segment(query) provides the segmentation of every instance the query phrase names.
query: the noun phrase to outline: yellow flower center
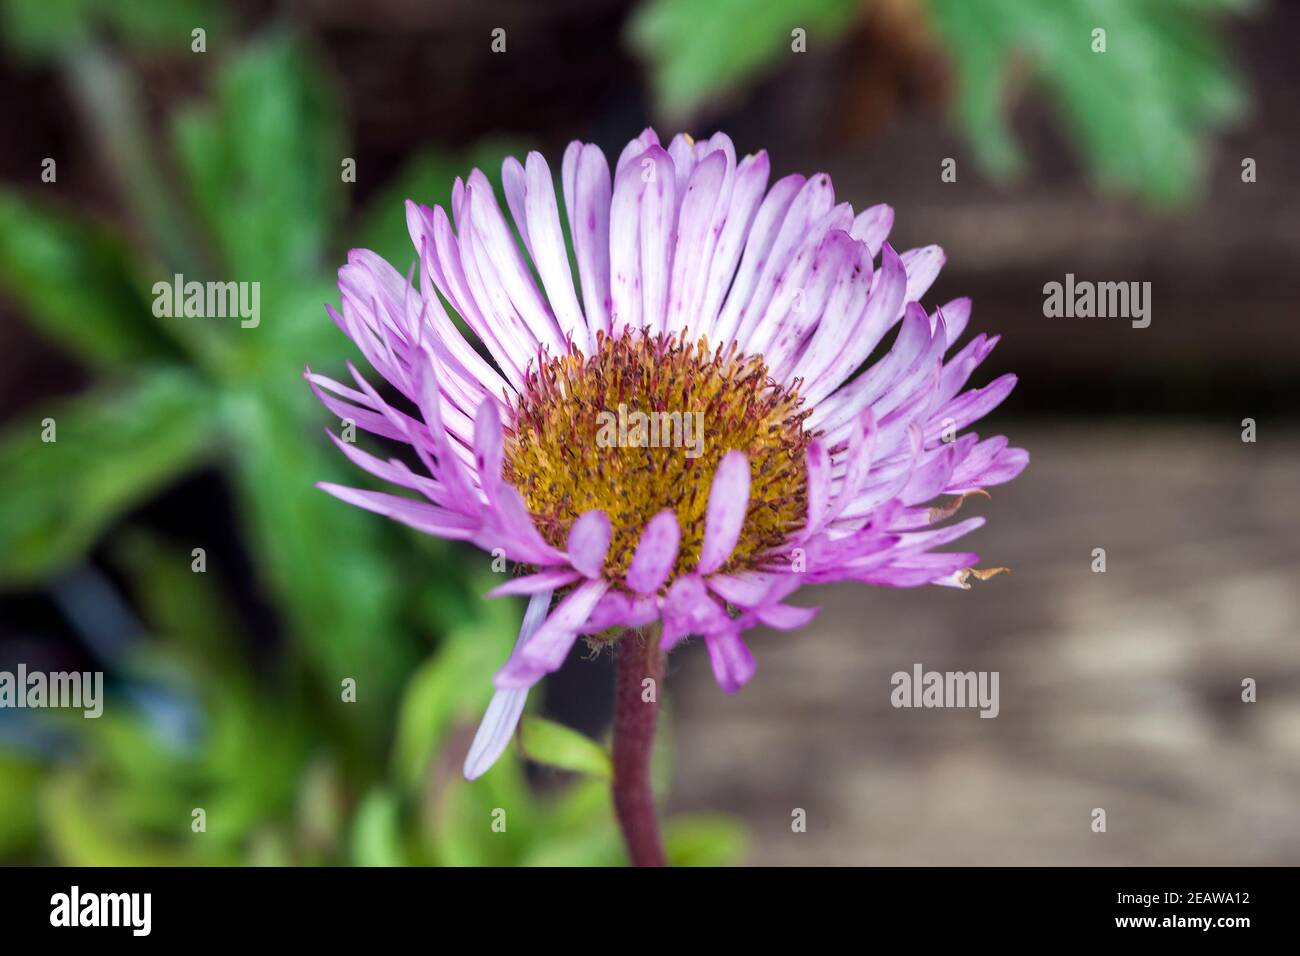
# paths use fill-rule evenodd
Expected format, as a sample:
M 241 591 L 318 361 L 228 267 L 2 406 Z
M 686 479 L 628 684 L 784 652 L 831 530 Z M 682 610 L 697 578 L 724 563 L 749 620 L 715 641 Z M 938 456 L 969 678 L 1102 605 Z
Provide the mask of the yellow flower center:
M 703 337 L 693 344 L 671 336 L 629 332 L 615 339 L 598 334 L 594 355 L 572 354 L 550 359 L 531 371 L 506 432 L 503 474 L 520 492 L 543 537 L 556 547 L 565 548 L 570 527 L 582 513 L 598 508 L 611 519 L 612 537 L 604 574 L 617 584 L 622 584 L 646 523 L 662 509 L 674 510 L 681 532 L 679 553 L 670 580 L 695 568 L 703 543 L 708 499 L 715 470 L 725 454 L 736 448 L 748 456 L 752 483 L 746 516 L 736 547 L 722 570 L 754 568 L 764 552 L 784 541 L 805 522 L 807 501 L 805 451 L 809 439 L 797 389 L 772 382 L 761 356 L 739 356 L 734 346 L 714 354 Z

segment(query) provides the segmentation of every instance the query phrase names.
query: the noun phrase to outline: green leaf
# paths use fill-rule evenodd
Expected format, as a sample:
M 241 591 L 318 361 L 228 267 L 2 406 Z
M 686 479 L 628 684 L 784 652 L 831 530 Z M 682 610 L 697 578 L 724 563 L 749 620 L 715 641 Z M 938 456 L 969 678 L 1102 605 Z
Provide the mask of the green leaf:
M 92 26 L 91 14 L 103 0 L 0 0 L 0 21 L 4 28 L 0 32 L 6 47 L 27 58 L 40 58 L 49 56 L 84 40 Z
M 534 761 L 562 769 L 591 775 L 609 781 L 613 775 L 612 759 L 608 751 L 598 743 L 570 728 L 539 717 L 524 715 L 520 727 L 520 744 L 525 754 Z
M 176 724 L 158 724 L 156 711 L 117 708 L 95 721 L 63 721 L 61 732 L 78 740 L 77 754 L 88 756 L 98 805 L 93 816 L 116 833 L 115 842 L 153 844 L 158 851 L 180 852 L 191 838 L 191 810 L 199 806 L 206 811 L 206 830 L 189 849 L 198 862 L 216 862 L 218 858 L 239 853 L 254 834 L 295 816 L 300 826 L 307 822 L 303 799 L 312 782 L 302 774 L 308 763 L 307 721 L 303 718 L 299 696 L 281 682 L 272 692 L 254 688 L 247 671 L 210 670 L 198 659 L 170 669 L 162 665 L 175 653 L 172 635 L 162 635 L 138 646 L 125 673 L 153 702 L 167 701 L 181 713 L 201 714 L 202 733 L 192 740 L 178 741 Z M 320 851 L 322 840 L 305 841 L 310 851 Z M 262 854 L 273 844 L 263 841 L 253 850 Z M 78 771 L 90 770 L 84 761 Z
M 321 732 L 319 728 L 306 726 L 299 698 L 287 691 L 253 698 L 241 694 L 238 685 L 227 685 L 215 693 L 215 688 L 202 687 L 211 735 L 204 748 L 202 768 L 205 804 L 208 809 L 208 837 L 236 845 L 270 817 L 291 814 L 306 761 L 309 734 Z M 319 721 L 320 713 L 311 716 Z
M 544 837 L 540 827 L 544 817 L 544 802 L 527 786 L 522 762 L 515 753 L 507 751 L 489 773 L 473 781 L 463 780 L 458 762 L 433 778 L 426 800 L 432 812 L 428 825 L 431 855 L 439 865 L 464 866 L 501 866 L 518 864 L 522 854 Z
M 213 432 L 206 391 L 192 376 L 176 371 L 157 371 L 143 375 L 131 388 L 91 393 L 72 402 L 24 411 L 0 442 L 0 562 L 0 585 L 33 582 L 77 558 L 122 512 L 140 502 L 201 460 Z
M 259 326 L 241 331 L 234 337 L 250 345 L 240 353 L 244 363 L 237 371 L 241 377 L 253 382 L 279 381 L 288 388 L 300 391 L 308 387 L 301 377 L 305 367 L 338 377 L 343 374 L 348 360 L 357 361 L 360 353 L 329 316 L 325 308 L 328 303 L 338 307 L 339 293 L 333 278 L 321 278 L 294 285 L 263 308 Z M 312 417 L 322 426 L 329 421 L 319 416 L 329 414 L 317 404 L 311 408 Z
M 400 806 L 396 796 L 384 788 L 376 788 L 368 793 L 358 809 L 353 821 L 351 839 L 353 865 L 372 867 L 404 866 L 406 855 L 402 846 L 400 815 Z
M 191 544 L 164 540 L 140 529 L 128 528 L 115 536 L 109 546 L 115 566 L 124 570 L 131 583 L 132 601 L 151 630 L 162 639 L 158 652 L 204 674 L 206 678 L 217 680 L 225 690 L 238 683 L 243 691 L 251 690 L 244 652 L 239 643 L 242 627 L 234 610 L 227 603 L 217 574 L 194 574 L 192 568 Z
M 812 43 L 823 43 L 846 27 L 861 6 L 858 0 L 714 0 L 706 5 L 693 0 L 652 0 L 642 5 L 631 20 L 629 38 L 635 50 L 650 62 L 657 105 L 662 112 L 675 119 L 689 115 L 704 103 L 730 91 L 782 57 L 790 55 L 793 28 L 806 29 Z
M 490 691 L 491 670 L 488 659 L 471 645 L 463 642 L 452 642 L 448 647 L 418 669 L 407 685 L 399 711 L 396 739 L 393 750 L 393 759 L 398 779 L 412 789 L 419 785 L 429 762 L 436 756 L 453 721 L 462 713 L 467 697 L 484 706 Z
M 972 142 L 977 161 L 989 173 L 1003 178 L 1019 170 L 1023 161 L 1007 116 L 1009 83 L 1025 66 L 1053 100 L 1094 175 L 1103 186 L 1138 191 L 1157 204 L 1188 200 L 1203 179 L 1207 136 L 1242 116 L 1247 102 L 1242 83 L 1224 56 L 1215 15 L 1254 9 L 1254 0 L 1077 0 L 1025 4 L 1022 0 L 923 0 L 929 21 L 952 59 L 956 83 L 954 116 Z M 679 119 L 749 80 L 789 52 L 791 28 L 806 28 L 812 42 L 823 42 L 846 27 L 862 4 L 855 0 L 796 0 L 777 4 L 763 0 L 717 0 L 706 5 L 690 0 L 647 0 L 632 17 L 629 36 L 632 46 L 650 62 L 657 106 L 667 117 Z M 1092 53 L 1092 30 L 1107 30 L 1107 52 Z
M 627 864 L 626 852 L 614 818 L 611 789 L 608 780 L 583 777 L 549 799 L 535 836 L 518 862 L 521 866 L 623 866 Z
M 41 809 L 45 831 L 58 863 L 67 866 L 179 866 L 207 862 L 176 845 L 167 845 L 155 840 L 143 839 L 140 833 L 122 823 L 118 809 L 82 770 L 69 769 L 48 780 L 43 790 Z M 177 831 L 189 834 L 188 816 L 180 815 L 176 821 Z
M 268 282 L 272 288 L 263 290 L 263 304 L 283 294 L 292 282 L 316 279 L 345 194 L 340 172 L 343 137 L 338 95 L 316 63 L 293 37 L 276 32 L 240 51 L 221 71 L 213 105 L 181 113 L 174 120 L 173 137 L 181 163 L 198 206 L 220 249 L 229 280 Z
M 407 684 L 400 707 L 393 753 L 394 772 L 403 785 L 414 789 L 420 785 L 429 762 L 439 754 L 454 724 L 478 720 L 492 695 L 492 677 L 507 655 L 518 626 L 513 619 L 517 613 L 511 601 L 490 602 L 479 620 L 453 630 L 445 639 L 438 653 L 421 665 Z
M 209 0 L 169 0 L 147 3 L 136 0 L 0 0 L 0 16 L 6 45 L 27 57 L 43 58 L 74 48 L 91 34 L 100 23 L 110 23 L 130 46 L 150 49 L 169 50 L 178 55 L 190 53 L 190 31 L 196 27 L 207 29 L 210 41 L 226 18 L 220 8 Z
M 584 829 L 570 834 L 554 835 L 549 834 L 535 842 L 526 855 L 517 863 L 521 866 L 550 868 L 555 867 L 618 867 L 627 865 L 627 856 L 617 829 L 607 821 L 602 824 L 591 823 Z
M 118 0 L 100 0 L 103 17 L 131 47 L 180 56 L 192 55 L 192 31 L 199 27 L 206 31 L 207 50 L 213 50 L 218 45 L 227 24 L 227 12 L 221 5 L 210 0 L 167 0 L 161 3 L 122 2 Z
M 13 754 L 0 752 L 0 859 L 10 861 L 37 841 L 38 825 L 40 768 L 36 764 L 28 762 Z
M 1140 192 L 1158 204 L 1187 201 L 1203 179 L 1206 136 L 1242 115 L 1246 98 L 1240 82 L 1227 62 L 1207 13 L 1244 8 L 1240 0 L 1099 0 L 1028 5 L 1011 0 L 928 0 L 936 30 L 954 59 L 957 78 L 956 118 L 972 141 L 978 161 L 994 175 L 1005 176 L 1020 167 L 1021 158 L 1006 116 L 1007 86 L 1016 64 L 1024 64 L 1055 103 L 1096 178 L 1103 186 Z M 1093 52 L 1093 30 L 1106 30 L 1106 52 Z
M 323 437 L 307 441 L 304 434 L 321 434 L 310 422 L 315 400 L 296 376 L 245 391 L 226 390 L 221 397 L 221 418 L 234 455 L 236 486 L 243 504 L 242 515 L 265 585 L 298 635 L 325 693 L 337 703 L 343 678 L 357 679 L 357 702 L 345 704 L 350 732 L 379 732 L 389 721 L 402 681 L 415 663 L 415 636 L 402 619 L 405 591 L 430 569 L 402 566 L 404 528 L 337 500 L 314 486 L 319 480 L 355 484 L 362 478 Z
M 90 364 L 130 365 L 142 360 L 177 355 L 177 350 L 151 318 L 151 304 L 142 292 L 141 268 L 122 239 L 90 221 L 32 203 L 11 192 L 0 192 L 0 286 L 23 307 L 34 326 Z
M 100 783 L 109 778 L 117 785 L 129 788 L 152 788 L 158 793 L 157 802 L 173 800 L 180 795 L 178 782 L 193 777 L 194 766 L 183 761 L 176 748 L 161 735 L 158 728 L 141 719 L 139 711 L 115 708 L 94 721 L 68 721 L 59 726 L 64 733 L 76 736 L 84 750 L 95 755 L 94 764 L 103 774 Z
M 748 852 L 749 838 L 744 826 L 732 818 L 720 815 L 699 815 L 690 817 L 670 819 L 665 826 L 664 838 L 665 852 L 671 865 L 708 867 L 740 865 Z

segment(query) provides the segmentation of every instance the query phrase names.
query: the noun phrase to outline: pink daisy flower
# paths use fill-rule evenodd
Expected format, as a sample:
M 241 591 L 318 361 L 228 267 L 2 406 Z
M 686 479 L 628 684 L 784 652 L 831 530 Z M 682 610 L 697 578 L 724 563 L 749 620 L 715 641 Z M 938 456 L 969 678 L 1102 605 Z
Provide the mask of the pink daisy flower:
M 340 499 L 440 537 L 468 541 L 528 568 L 491 593 L 530 596 L 516 648 L 494 679 L 497 689 L 464 766 L 467 778 L 483 774 L 509 743 L 531 685 L 561 666 L 579 635 L 596 642 L 627 630 L 657 626 L 664 652 L 691 635 L 703 638 L 719 685 L 733 693 L 753 675 L 755 665 L 742 633 L 757 624 L 789 630 L 810 622 L 817 610 L 787 603 L 800 586 L 845 580 L 900 588 L 932 584 L 965 587 L 978 555 L 938 550 L 983 524 L 981 517 L 944 525 L 964 496 L 1015 478 L 1028 462 L 1026 451 L 963 430 L 998 406 L 1016 384 L 1012 374 L 968 390 L 965 384 L 998 340 L 979 334 L 957 349 L 972 307 L 963 297 L 928 312 L 920 303 L 945 261 L 937 245 L 897 253 L 886 241 L 895 215 L 887 204 L 855 211 L 835 199 L 830 177 L 791 175 L 770 184 L 765 152 L 738 159 L 727 135 L 699 141 L 678 134 L 665 149 L 649 128 L 626 146 L 612 172 L 600 148 L 574 141 L 561 162 L 563 213 L 546 160 L 536 152 L 502 166 L 507 216 L 481 170 L 455 182 L 450 212 L 407 202 L 407 222 L 420 269 L 417 285 L 371 251 L 353 250 L 338 275 L 343 311 L 329 313 L 406 404 L 405 412 L 388 401 L 353 367 L 351 386 L 308 371 L 306 378 L 329 411 L 376 435 L 411 445 L 424 473 L 332 436 L 343 454 L 366 471 L 413 496 L 321 484 Z M 878 361 L 854 375 L 896 326 L 892 344 Z M 461 336 L 444 303 L 475 333 L 479 348 Z

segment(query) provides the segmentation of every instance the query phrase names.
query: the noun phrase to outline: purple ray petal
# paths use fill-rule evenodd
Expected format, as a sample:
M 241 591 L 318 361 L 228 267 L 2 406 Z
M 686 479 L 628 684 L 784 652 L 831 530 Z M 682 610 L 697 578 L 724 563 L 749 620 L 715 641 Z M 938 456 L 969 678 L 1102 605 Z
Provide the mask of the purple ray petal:
M 736 274 L 736 269 L 764 195 L 770 172 L 770 162 L 765 150 L 746 157 L 737 164 L 730 200 L 708 272 L 703 298 L 697 309 L 693 308 L 686 318 L 691 332 L 709 335 L 711 341 L 721 341 L 716 327 L 723 300 Z
M 692 634 L 705 634 L 727 628 L 732 624 L 724 610 L 709 594 L 701 579 L 693 574 L 676 580 L 670 588 L 664 603 L 661 647 L 665 652 L 670 650 L 682 639 Z
M 493 683 L 500 689 L 530 686 L 547 673 L 553 672 L 562 665 L 582 626 L 601 597 L 608 590 L 609 584 L 603 581 L 586 581 L 578 586 L 559 604 L 531 638 L 519 647 L 497 674 Z
M 883 203 L 866 208 L 855 218 L 851 232 L 853 238 L 864 242 L 869 248 L 873 257 L 880 253 L 894 222 L 895 214 L 893 207 Z
M 676 223 L 676 181 L 672 158 L 663 150 L 655 146 L 645 153 L 652 165 L 641 167 L 642 177 L 649 176 L 649 182 L 643 182 L 639 228 L 640 234 L 640 276 L 642 295 L 641 323 L 654 334 L 665 332 Z
M 388 517 L 428 534 L 455 540 L 469 539 L 477 532 L 479 524 L 475 519 L 434 505 L 386 493 L 362 490 L 320 481 L 316 486 L 345 502 Z
M 662 587 L 676 560 L 680 537 L 680 530 L 675 512 L 670 509 L 664 509 L 658 513 L 646 524 L 626 575 L 626 584 L 639 594 L 653 594 Z
M 935 245 L 907 250 L 900 255 L 908 274 L 905 302 L 918 302 L 936 279 L 946 260 L 946 256 L 942 248 Z
M 722 347 L 737 337 L 742 315 L 747 306 L 762 269 L 790 208 L 806 181 L 802 175 L 792 174 L 774 183 L 759 207 L 746 237 L 743 256 L 715 325 L 714 334 L 717 346 Z
M 589 578 L 600 578 L 607 555 L 612 535 L 611 525 L 608 516 L 601 510 L 590 510 L 581 515 L 570 529 L 567 540 L 567 548 L 569 560 L 573 567 Z
M 575 292 L 571 267 L 559 217 L 558 206 L 550 170 L 544 158 L 538 152 L 529 152 L 527 159 L 525 205 L 531 254 L 545 288 L 547 299 L 563 334 L 571 338 L 580 351 L 587 353 L 591 350 L 588 329 Z
M 729 694 L 734 693 L 753 676 L 755 669 L 755 662 L 746 644 L 736 631 L 730 630 L 704 636 L 711 664 L 717 681 L 724 691 Z
M 750 465 L 747 457 L 742 451 L 732 450 L 727 453 L 719 463 L 711 484 L 705 523 L 705 534 L 696 571 L 701 574 L 710 574 L 723 564 L 733 551 L 743 526 L 749 503 L 750 485 Z
M 571 232 L 578 272 L 582 287 L 586 322 L 593 341 L 597 331 L 609 332 L 611 302 L 610 269 L 610 226 L 612 189 L 608 162 L 599 148 L 593 145 L 584 145 L 575 159 L 574 179 L 571 196 L 566 184 L 566 206 L 569 211 Z
M 487 592 L 486 597 L 491 598 L 519 595 L 529 595 L 545 591 L 550 592 L 568 585 L 578 580 L 583 576 L 568 568 L 555 568 L 528 575 L 515 577 Z
M 780 630 L 792 630 L 800 628 L 811 622 L 819 612 L 820 608 L 810 607 L 799 607 L 777 602 L 760 607 L 755 612 L 759 621 L 768 626 Z
M 671 293 L 665 331 L 674 332 L 689 329 L 692 319 L 691 310 L 696 306 L 708 277 L 710 261 L 717 235 L 714 229 L 716 209 L 724 199 L 723 190 L 728 173 L 727 156 L 721 152 L 714 152 L 698 164 L 685 185 L 677 231 L 676 245 L 672 261 Z
M 528 689 L 524 687 L 495 691 L 472 742 L 463 767 L 465 779 L 473 780 L 485 773 L 498 759 L 512 737 L 526 702 Z M 551 592 L 542 592 L 532 596 L 527 608 L 516 643 L 516 649 L 523 645 L 544 621 L 552 596 Z

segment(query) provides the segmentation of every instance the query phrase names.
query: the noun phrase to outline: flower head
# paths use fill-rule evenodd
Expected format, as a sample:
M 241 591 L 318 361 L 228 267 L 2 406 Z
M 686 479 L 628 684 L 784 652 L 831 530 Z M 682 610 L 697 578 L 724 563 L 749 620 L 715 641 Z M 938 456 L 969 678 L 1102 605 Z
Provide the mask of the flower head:
M 725 134 L 698 142 L 679 134 L 665 150 L 648 129 L 623 150 L 613 174 L 597 146 L 575 142 L 565 152 L 560 178 L 573 255 L 569 256 L 550 168 L 537 152 L 502 166 L 508 219 L 482 171 L 456 182 L 450 211 L 407 203 L 407 221 L 419 264 L 418 285 L 371 252 L 354 250 L 338 274 L 343 311 L 329 313 L 408 406 L 399 410 L 351 366 L 355 387 L 307 371 L 313 389 L 330 411 L 368 431 L 412 446 L 424 473 L 334 438 L 342 452 L 364 470 L 419 497 L 322 484 L 329 493 L 433 535 L 472 542 L 528 568 L 492 592 L 531 597 L 516 648 L 494 680 L 498 689 L 465 763 L 467 777 L 486 771 L 508 742 L 532 684 L 561 665 L 578 636 L 661 623 L 665 651 L 689 635 L 703 637 L 719 684 L 734 693 L 755 671 L 742 632 L 758 624 L 786 630 L 808 623 L 817 611 L 786 602 L 801 585 L 849 580 L 885 586 L 966 585 L 978 555 L 937 550 L 983 524 L 978 517 L 946 525 L 963 496 L 1016 477 L 1029 459 L 1005 439 L 961 432 L 1008 396 L 1015 376 L 965 390 L 969 377 L 998 341 L 980 334 L 955 350 L 971 314 L 970 300 L 956 299 L 928 313 L 919 303 L 944 262 L 936 245 L 897 253 L 887 243 L 894 210 L 835 203 L 830 177 L 790 175 L 770 185 L 766 153 L 738 158 Z M 442 303 L 464 320 L 482 348 L 466 341 Z M 882 358 L 860 369 L 896 327 Z

